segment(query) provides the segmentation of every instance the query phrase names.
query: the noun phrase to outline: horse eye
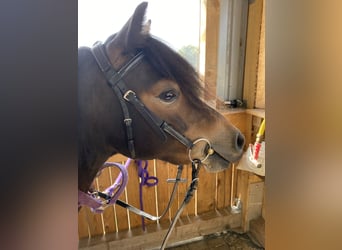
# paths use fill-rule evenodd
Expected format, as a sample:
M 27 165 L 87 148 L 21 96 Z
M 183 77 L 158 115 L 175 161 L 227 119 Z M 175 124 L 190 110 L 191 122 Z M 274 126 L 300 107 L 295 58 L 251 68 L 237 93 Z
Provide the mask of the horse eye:
M 172 102 L 173 101 L 177 98 L 177 94 L 176 91 L 172 90 L 167 90 L 169 91 L 166 91 L 160 94 L 159 97 L 162 101 L 168 102 Z

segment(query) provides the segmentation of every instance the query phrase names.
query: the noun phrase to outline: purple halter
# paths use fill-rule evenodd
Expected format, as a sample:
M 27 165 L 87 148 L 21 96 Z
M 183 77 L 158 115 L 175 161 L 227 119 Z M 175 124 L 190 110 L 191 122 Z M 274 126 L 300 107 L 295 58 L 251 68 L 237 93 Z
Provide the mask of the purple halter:
M 119 168 L 120 172 L 119 176 L 116 179 L 114 183 L 103 192 L 96 192 L 92 193 L 88 191 L 87 193 L 82 191 L 78 190 L 78 206 L 80 207 L 84 205 L 90 207 L 93 212 L 98 213 L 102 213 L 104 209 L 108 206 L 113 205 L 117 200 L 126 187 L 128 180 L 128 175 L 127 168 L 130 164 L 131 160 L 129 157 L 124 165 L 113 162 L 106 162 L 99 170 L 99 172 L 105 168 L 110 167 L 115 167 Z

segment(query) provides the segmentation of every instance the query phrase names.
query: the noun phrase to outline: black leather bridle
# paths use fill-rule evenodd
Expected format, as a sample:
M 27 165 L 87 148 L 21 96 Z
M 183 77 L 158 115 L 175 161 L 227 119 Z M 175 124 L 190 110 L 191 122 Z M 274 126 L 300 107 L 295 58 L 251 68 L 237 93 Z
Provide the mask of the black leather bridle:
M 172 231 L 186 204 L 188 204 L 194 193 L 197 188 L 198 182 L 198 174 L 200 169 L 201 163 L 214 153 L 214 151 L 209 141 L 204 138 L 200 138 L 193 141 L 177 131 L 165 121 L 158 117 L 152 112 L 140 101 L 135 92 L 127 88 L 127 86 L 123 80 L 124 76 L 131 72 L 144 59 L 144 55 L 141 51 L 136 55 L 118 71 L 115 70 L 107 57 L 104 46 L 101 42 L 96 42 L 91 50 L 95 58 L 98 65 L 105 77 L 109 86 L 112 88 L 120 103 L 123 113 L 123 120 L 126 127 L 126 132 L 128 145 L 128 149 L 130 153 L 130 157 L 134 159 L 136 155 L 132 125 L 132 119 L 130 116 L 127 103 L 131 103 L 160 138 L 163 143 L 168 139 L 166 133 L 172 136 L 187 148 L 189 157 L 192 164 L 192 180 L 183 201 L 178 210 L 164 238 L 161 249 L 164 249 Z M 193 159 L 191 153 L 194 145 L 202 141 L 207 143 L 207 151 L 202 159 Z M 151 216 L 119 200 L 115 200 L 116 203 L 134 212 L 152 220 L 160 218 Z M 172 195 L 165 211 L 167 211 L 173 199 L 173 195 Z M 176 184 L 180 179 L 181 172 L 177 173 Z M 180 164 L 179 169 L 184 168 Z M 112 197 L 110 197 L 109 201 L 111 201 Z
M 201 138 L 191 142 L 191 140 L 177 131 L 165 121 L 158 117 L 152 112 L 140 101 L 135 92 L 127 88 L 127 86 L 123 80 L 124 76 L 131 72 L 135 67 L 141 63 L 145 55 L 141 51 L 136 55 L 118 71 L 114 69 L 106 54 L 104 46 L 101 42 L 97 42 L 91 49 L 92 53 L 95 58 L 98 65 L 105 77 L 109 86 L 112 88 L 120 103 L 123 112 L 124 120 L 123 120 L 126 127 L 126 132 L 128 145 L 128 149 L 130 153 L 130 157 L 134 159 L 136 157 L 136 153 L 134 143 L 134 138 L 132 126 L 132 120 L 126 103 L 131 103 L 142 116 L 150 126 L 161 139 L 164 143 L 167 139 L 165 132 L 172 136 L 185 146 L 186 146 L 189 151 L 189 155 L 191 162 L 191 150 L 196 143 L 200 141 L 204 141 L 209 144 L 209 149 L 211 149 L 210 142 L 206 139 Z M 208 156 L 206 154 L 205 160 Z

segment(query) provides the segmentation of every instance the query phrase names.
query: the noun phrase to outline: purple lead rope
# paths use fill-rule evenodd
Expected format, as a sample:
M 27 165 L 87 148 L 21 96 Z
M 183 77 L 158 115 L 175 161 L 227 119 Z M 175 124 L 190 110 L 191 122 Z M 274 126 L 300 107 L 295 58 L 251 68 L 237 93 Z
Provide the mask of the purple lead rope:
M 147 170 L 148 165 L 148 161 L 144 160 L 136 160 L 136 163 L 138 167 L 139 185 L 139 194 L 140 208 L 143 212 L 144 211 L 143 204 L 143 193 L 142 195 L 143 190 L 143 186 L 151 187 L 157 185 L 158 183 L 158 178 L 154 176 L 149 176 L 149 174 Z M 144 218 L 145 217 L 141 216 L 142 222 L 142 228 L 144 232 L 145 230 L 145 223 Z M 143 165 L 144 162 L 144 167 Z
M 98 213 L 102 213 L 105 208 L 106 207 L 115 203 L 127 185 L 128 177 L 127 167 L 128 167 L 132 159 L 128 159 L 124 165 L 118 163 L 110 162 L 105 162 L 103 166 L 99 170 L 99 172 L 108 167 L 115 167 L 119 168 L 120 172 L 113 185 L 109 187 L 103 192 L 95 192 L 91 193 L 89 192 L 85 192 L 78 190 L 78 204 L 79 208 L 84 205 L 90 207 L 92 212 Z
M 113 185 L 112 185 L 105 190 L 104 193 L 106 193 L 110 196 L 112 196 L 115 189 L 120 185 L 121 185 L 122 181 L 122 172 L 120 172 Z M 131 160 L 132 159 L 128 158 L 124 165 L 124 170 L 125 168 L 127 172 L 127 169 L 131 162 Z M 113 197 L 112 200 L 113 200 L 112 204 L 116 203 L 115 202 L 118 198 L 121 193 L 116 197 Z

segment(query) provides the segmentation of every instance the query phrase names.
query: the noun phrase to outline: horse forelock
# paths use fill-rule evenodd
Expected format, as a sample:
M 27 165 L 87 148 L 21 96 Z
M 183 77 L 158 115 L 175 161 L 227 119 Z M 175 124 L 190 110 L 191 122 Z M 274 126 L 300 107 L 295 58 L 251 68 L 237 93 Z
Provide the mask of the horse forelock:
M 206 91 L 203 86 L 200 77 L 196 71 L 182 56 L 177 53 L 171 48 L 159 40 L 158 38 L 150 37 L 146 43 L 146 45 L 143 49 L 143 51 L 145 58 L 152 67 L 160 74 L 162 78 L 169 79 L 177 83 L 179 86 L 184 96 L 188 99 L 190 104 L 195 106 L 195 108 L 202 109 L 203 111 L 207 109 L 207 107 L 201 98 Z
M 186 61 L 183 57 L 156 37 L 150 36 L 146 40 L 143 48 L 136 49 L 136 53 L 143 51 L 145 58 L 148 62 L 158 73 L 162 78 L 169 79 L 177 83 L 179 86 L 182 92 L 189 101 L 189 103 L 195 107 L 204 111 L 207 109 L 207 105 L 203 101 L 201 98 L 204 94 L 209 94 L 205 88 L 203 87 L 203 83 L 198 74 L 191 64 Z M 117 32 L 107 38 L 104 44 L 110 43 L 117 36 Z

